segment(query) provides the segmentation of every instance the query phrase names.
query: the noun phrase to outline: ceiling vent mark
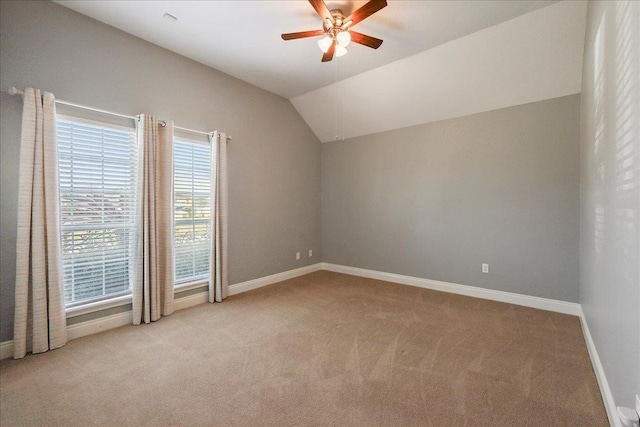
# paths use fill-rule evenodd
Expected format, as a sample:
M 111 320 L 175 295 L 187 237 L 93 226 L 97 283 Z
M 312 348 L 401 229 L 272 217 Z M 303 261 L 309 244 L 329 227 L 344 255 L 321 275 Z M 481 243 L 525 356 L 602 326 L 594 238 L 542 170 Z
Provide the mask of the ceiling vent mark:
M 164 13 L 163 18 L 172 23 L 174 23 L 177 21 L 177 17 L 169 13 Z

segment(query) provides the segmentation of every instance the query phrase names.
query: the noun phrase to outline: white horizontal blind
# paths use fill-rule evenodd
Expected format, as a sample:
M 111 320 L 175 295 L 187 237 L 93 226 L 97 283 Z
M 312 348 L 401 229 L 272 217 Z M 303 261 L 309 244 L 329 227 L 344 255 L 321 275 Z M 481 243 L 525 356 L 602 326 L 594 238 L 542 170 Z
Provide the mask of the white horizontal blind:
M 174 139 L 174 182 L 175 276 L 176 284 L 191 282 L 209 278 L 210 239 L 211 221 L 210 209 L 211 197 L 211 150 L 210 145 L 178 139 Z
M 135 238 L 135 218 L 137 191 L 138 159 L 135 129 L 63 118 L 57 118 L 57 135 L 59 162 L 60 202 L 63 259 L 65 304 L 70 306 L 130 293 L 133 253 Z

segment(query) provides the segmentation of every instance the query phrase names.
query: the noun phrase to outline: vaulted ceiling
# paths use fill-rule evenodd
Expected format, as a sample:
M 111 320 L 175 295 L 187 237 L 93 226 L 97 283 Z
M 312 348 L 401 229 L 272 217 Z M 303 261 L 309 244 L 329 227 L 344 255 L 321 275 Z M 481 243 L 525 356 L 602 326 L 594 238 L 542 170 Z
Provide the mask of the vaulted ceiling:
M 388 1 L 389 5 L 357 26 L 355 30 L 383 39 L 383 45 L 376 50 L 351 43 L 347 55 L 327 63 L 320 63 L 321 54 L 316 38 L 282 41 L 279 34 L 321 28 L 321 22 L 308 1 L 77 1 L 59 0 L 60 4 L 245 81 L 290 99 L 322 142 L 377 132 L 579 92 L 587 2 L 525 1 Z M 347 15 L 367 1 L 326 1 L 329 8 L 340 8 Z M 176 16 L 175 23 L 162 17 L 166 13 Z

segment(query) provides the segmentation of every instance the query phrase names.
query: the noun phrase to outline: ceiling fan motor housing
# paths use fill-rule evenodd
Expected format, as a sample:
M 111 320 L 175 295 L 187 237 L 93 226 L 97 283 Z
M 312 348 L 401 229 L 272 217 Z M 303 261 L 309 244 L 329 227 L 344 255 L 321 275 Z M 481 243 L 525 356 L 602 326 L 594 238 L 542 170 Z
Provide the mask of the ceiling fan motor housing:
M 332 9 L 330 12 L 334 22 L 329 22 L 328 17 L 324 22 L 323 28 L 326 34 L 333 39 L 337 41 L 337 35 L 342 32 L 348 31 L 347 28 L 348 26 L 345 21 L 345 16 L 340 9 Z
M 333 19 L 333 27 L 335 28 L 339 28 L 343 26 L 345 16 L 344 16 L 343 12 L 339 9 L 331 9 L 330 12 Z M 329 26 L 328 25 L 328 24 L 325 20 L 325 25 Z

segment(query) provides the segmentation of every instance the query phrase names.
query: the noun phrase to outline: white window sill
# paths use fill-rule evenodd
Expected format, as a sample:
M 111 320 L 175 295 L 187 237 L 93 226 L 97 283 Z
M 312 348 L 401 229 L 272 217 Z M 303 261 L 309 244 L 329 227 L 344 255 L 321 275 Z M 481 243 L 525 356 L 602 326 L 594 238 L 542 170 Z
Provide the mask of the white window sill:
M 174 293 L 177 292 L 182 292 L 187 291 L 193 289 L 200 288 L 208 285 L 209 281 L 208 279 L 202 279 L 191 282 L 188 282 L 174 285 Z
M 68 308 L 66 310 L 66 317 L 71 318 L 94 312 L 99 311 L 132 303 L 132 295 L 130 294 L 94 302 L 91 302 L 74 307 Z
M 91 302 L 74 307 L 66 308 L 66 318 L 71 318 L 124 305 L 131 304 L 133 295 L 129 294 L 95 302 Z M 195 281 L 174 285 L 174 293 L 188 291 L 188 290 L 200 288 L 208 285 L 209 281 L 208 279 L 203 279 Z

